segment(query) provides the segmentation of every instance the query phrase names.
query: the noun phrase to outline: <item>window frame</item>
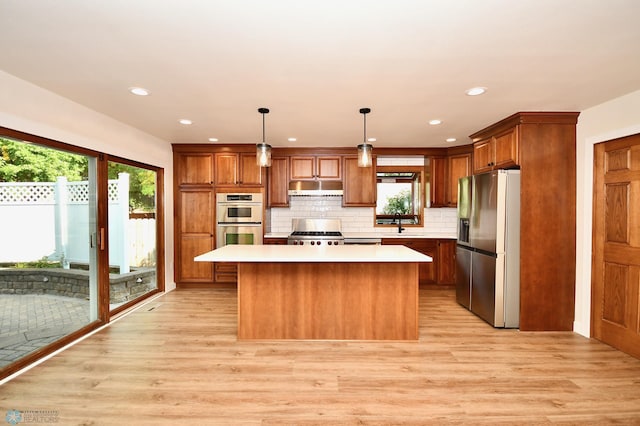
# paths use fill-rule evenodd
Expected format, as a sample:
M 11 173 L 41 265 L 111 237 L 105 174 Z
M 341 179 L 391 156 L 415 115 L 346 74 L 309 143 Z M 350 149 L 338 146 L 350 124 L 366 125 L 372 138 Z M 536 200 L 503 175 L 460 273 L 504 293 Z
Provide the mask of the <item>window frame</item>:
M 425 170 L 424 166 L 392 165 L 388 166 L 377 166 L 376 171 L 378 173 L 400 173 L 404 172 L 413 173 L 418 175 L 418 187 L 419 205 L 416 214 L 405 215 L 401 215 L 401 219 L 412 219 L 417 216 L 418 220 L 417 223 L 410 224 L 408 223 L 402 223 L 402 227 L 423 227 L 424 223 L 425 189 Z M 378 224 L 378 218 L 381 217 L 388 218 L 387 215 L 378 215 L 376 210 L 374 208 L 374 227 L 386 228 L 398 226 L 398 224 Z M 380 179 L 376 178 L 376 186 L 380 183 Z M 412 188 L 412 198 L 416 197 L 413 189 Z M 415 180 L 411 180 L 413 183 Z

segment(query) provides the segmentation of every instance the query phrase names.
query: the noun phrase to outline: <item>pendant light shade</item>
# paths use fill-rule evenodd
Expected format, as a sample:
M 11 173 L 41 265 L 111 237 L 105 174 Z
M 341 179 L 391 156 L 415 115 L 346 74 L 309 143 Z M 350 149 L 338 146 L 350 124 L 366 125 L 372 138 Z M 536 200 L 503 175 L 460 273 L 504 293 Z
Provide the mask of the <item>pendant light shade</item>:
M 271 157 L 271 153 L 272 149 L 270 145 L 265 142 L 265 114 L 269 113 L 269 108 L 259 108 L 258 111 L 262 116 L 262 143 L 256 144 L 256 153 L 257 165 L 261 167 L 270 167 L 272 163 Z
M 366 114 L 370 112 L 370 108 L 362 108 L 358 111 L 363 114 L 364 122 L 364 130 L 363 143 L 357 146 L 358 152 L 358 167 L 371 167 L 373 162 L 372 161 L 372 152 L 373 146 L 367 142 L 366 131 Z

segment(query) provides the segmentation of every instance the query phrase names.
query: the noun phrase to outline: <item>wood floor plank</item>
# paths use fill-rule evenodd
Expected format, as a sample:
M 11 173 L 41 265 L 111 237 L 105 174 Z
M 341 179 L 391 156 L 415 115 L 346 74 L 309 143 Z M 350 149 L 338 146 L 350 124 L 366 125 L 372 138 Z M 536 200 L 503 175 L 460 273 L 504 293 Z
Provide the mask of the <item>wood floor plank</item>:
M 291 341 L 237 341 L 236 292 L 231 288 L 178 290 L 165 295 L 0 387 L 0 410 L 51 410 L 59 414 L 58 425 L 155 425 L 172 424 L 320 425 L 331 424 L 408 425 L 475 424 L 479 425 L 536 424 L 625 424 L 640 425 L 640 361 L 601 343 L 569 332 L 538 333 L 495 329 L 456 304 L 453 290 L 434 287 L 420 288 L 419 342 Z

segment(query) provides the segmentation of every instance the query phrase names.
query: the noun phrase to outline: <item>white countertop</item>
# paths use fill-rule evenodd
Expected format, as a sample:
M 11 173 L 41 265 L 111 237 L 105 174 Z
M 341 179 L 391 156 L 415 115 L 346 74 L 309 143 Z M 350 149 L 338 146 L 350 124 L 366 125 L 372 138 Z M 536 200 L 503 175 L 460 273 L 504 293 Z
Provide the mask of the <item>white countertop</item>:
M 354 239 L 359 238 L 419 238 L 438 239 L 456 239 L 456 237 L 446 233 L 434 234 L 419 234 L 408 232 L 398 233 L 394 233 L 358 232 L 343 232 L 343 236 L 346 238 L 350 238 Z M 290 233 L 266 233 L 263 238 L 287 238 Z
M 318 247 L 312 246 L 277 245 L 228 245 L 195 257 L 194 261 L 211 262 L 305 262 L 309 263 L 324 262 L 374 262 L 378 263 L 391 262 L 431 262 L 432 258 L 416 251 L 400 245 L 367 245 L 359 246 L 349 245 L 327 246 Z

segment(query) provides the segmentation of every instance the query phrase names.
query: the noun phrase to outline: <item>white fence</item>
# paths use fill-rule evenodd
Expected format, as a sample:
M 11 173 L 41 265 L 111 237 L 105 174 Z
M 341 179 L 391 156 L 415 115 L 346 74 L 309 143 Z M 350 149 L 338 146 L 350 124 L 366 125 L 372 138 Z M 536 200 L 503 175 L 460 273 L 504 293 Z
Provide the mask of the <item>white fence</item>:
M 51 260 L 61 260 L 65 266 L 72 262 L 89 263 L 90 245 L 96 243 L 95 234 L 95 215 L 90 213 L 96 208 L 90 205 L 89 186 L 88 182 L 68 182 L 63 176 L 55 182 L 0 183 L 0 263 L 37 261 L 45 257 Z M 155 263 L 155 219 L 129 219 L 129 175 L 122 172 L 117 180 L 110 180 L 108 185 L 109 251 L 110 265 L 119 266 L 121 273 L 130 272 L 130 266 L 148 266 Z

